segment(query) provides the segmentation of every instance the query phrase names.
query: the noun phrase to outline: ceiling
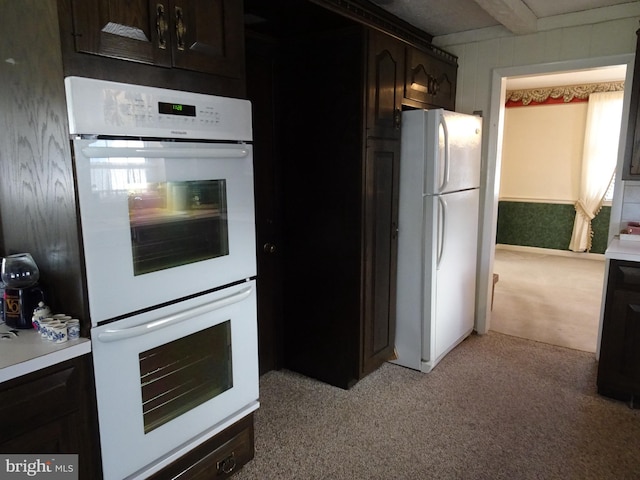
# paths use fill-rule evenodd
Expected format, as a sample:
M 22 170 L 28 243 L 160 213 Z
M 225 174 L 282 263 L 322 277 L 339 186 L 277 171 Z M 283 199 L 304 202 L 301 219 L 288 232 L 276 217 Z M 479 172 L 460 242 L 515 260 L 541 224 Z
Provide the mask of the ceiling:
M 640 5 L 640 1 L 618 0 L 368 0 L 390 13 L 425 32 L 436 37 L 492 27 L 519 35 L 538 31 L 538 20 L 578 12 L 619 5 L 632 4 Z M 297 0 L 245 0 L 245 25 L 253 31 L 277 37 L 295 36 L 302 32 L 307 32 L 330 25 L 338 27 L 348 20 L 310 2 L 301 2 Z M 609 68 L 594 70 L 541 75 L 507 79 L 507 89 L 512 90 L 603 82 L 622 81 L 625 77 L 625 67 Z
M 508 77 L 506 85 L 506 90 L 521 90 L 537 88 L 554 87 L 569 85 L 576 85 L 594 83 L 604 83 L 620 81 L 625 81 L 626 65 L 619 65 L 594 69 L 575 71 L 571 71 L 549 74 L 518 77 Z
M 636 4 L 640 2 L 627 0 L 369 0 L 388 12 L 435 37 L 460 33 L 492 27 L 502 27 L 516 36 L 538 32 L 538 21 L 569 14 L 626 4 Z M 619 81 L 624 80 L 626 67 L 602 68 L 602 69 L 518 78 L 508 78 L 507 89 L 512 90 L 589 83 Z
M 556 16 L 635 2 L 628 0 L 370 0 L 371 2 L 420 29 L 434 36 L 440 36 L 502 25 L 514 34 L 536 33 L 538 20 Z

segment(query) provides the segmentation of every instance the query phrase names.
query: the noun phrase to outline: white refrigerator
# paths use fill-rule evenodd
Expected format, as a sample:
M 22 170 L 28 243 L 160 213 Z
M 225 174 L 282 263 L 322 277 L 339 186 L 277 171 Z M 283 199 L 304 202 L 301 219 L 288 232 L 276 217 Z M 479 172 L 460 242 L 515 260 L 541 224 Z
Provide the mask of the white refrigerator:
M 405 111 L 402 117 L 397 286 L 396 364 L 425 372 L 431 371 L 440 360 L 471 333 L 474 326 L 477 263 L 482 122 L 480 117 L 436 109 Z

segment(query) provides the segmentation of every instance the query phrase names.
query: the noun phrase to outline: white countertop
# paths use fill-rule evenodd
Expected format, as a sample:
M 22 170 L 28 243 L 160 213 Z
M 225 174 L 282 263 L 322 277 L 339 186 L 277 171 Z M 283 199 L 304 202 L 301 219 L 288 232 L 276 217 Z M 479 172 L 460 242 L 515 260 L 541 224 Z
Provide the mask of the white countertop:
M 7 339 L 0 338 L 0 383 L 47 367 L 91 352 L 91 343 L 89 339 L 83 338 L 72 340 L 59 344 L 55 344 L 41 338 L 37 330 L 18 330 L 18 336 Z M 0 333 L 10 330 L 6 325 L 0 324 Z
M 605 257 L 608 259 L 612 259 L 632 261 L 640 262 L 640 241 L 620 240 L 620 237 L 615 237 L 611 242 L 605 252 Z

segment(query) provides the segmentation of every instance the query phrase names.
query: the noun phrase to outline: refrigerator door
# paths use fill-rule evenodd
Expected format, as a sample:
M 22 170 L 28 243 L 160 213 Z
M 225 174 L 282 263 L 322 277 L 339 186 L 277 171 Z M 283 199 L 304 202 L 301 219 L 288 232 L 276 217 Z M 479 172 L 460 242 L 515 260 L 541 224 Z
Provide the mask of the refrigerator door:
M 429 195 L 447 193 L 466 189 L 479 187 L 480 183 L 482 119 L 476 116 L 447 111 L 440 109 L 433 110 L 423 110 L 425 131 L 424 154 L 421 158 L 425 161 L 424 172 L 424 182 L 423 193 Z
M 422 371 L 429 371 L 450 351 L 472 332 L 474 323 L 476 278 L 478 217 L 479 207 L 479 189 L 473 189 L 437 196 L 425 196 L 425 260 L 423 286 L 424 309 L 423 316 L 425 323 L 423 330 L 422 350 Z M 428 235 L 429 225 L 433 225 L 432 234 Z

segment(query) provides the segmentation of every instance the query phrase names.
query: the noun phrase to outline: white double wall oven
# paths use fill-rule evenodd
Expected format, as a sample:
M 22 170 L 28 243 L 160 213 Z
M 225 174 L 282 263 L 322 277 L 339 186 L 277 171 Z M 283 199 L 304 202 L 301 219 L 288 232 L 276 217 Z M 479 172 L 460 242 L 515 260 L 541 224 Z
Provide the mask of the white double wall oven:
M 258 408 L 258 378 L 255 233 L 251 113 L 249 101 L 74 77 L 65 79 L 85 264 L 104 479 L 145 478 Z

